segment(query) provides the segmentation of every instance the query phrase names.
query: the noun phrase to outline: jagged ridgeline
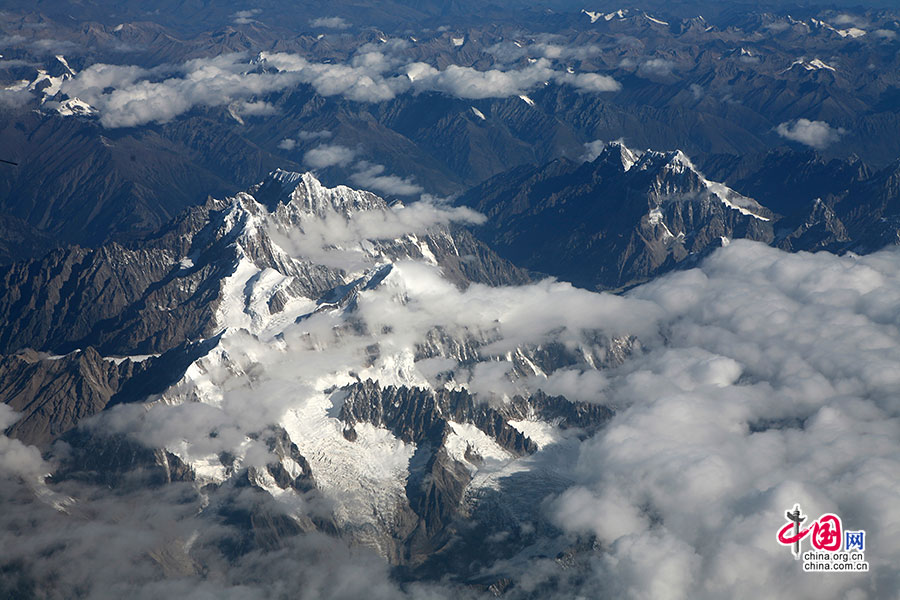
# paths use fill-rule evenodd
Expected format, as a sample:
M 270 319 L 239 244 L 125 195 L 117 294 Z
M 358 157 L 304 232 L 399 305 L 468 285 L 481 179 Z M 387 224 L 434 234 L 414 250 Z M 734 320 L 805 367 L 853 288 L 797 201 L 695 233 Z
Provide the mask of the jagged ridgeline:
M 470 209 L 437 203 L 389 204 L 374 194 L 345 187 L 326 188 L 312 175 L 278 171 L 245 192 L 190 210 L 150 237 L 130 245 L 60 249 L 41 259 L 4 267 L 0 307 L 10 317 L 0 326 L 2 399 L 21 414 L 7 434 L 43 448 L 58 461 L 49 487 L 67 482 L 151 490 L 180 481 L 205 494 L 209 516 L 244 525 L 251 536 L 227 550 L 229 556 L 276 547 L 294 533 L 320 531 L 371 548 L 415 577 L 438 576 L 460 562 L 469 565 L 455 575 L 479 583 L 476 547 L 514 523 L 528 523 L 529 536 L 555 529 L 533 510 L 543 497 L 566 486 L 554 465 L 572 461 L 579 443 L 608 421 L 613 412 L 589 385 L 571 385 L 572 380 L 620 363 L 640 346 L 635 336 L 570 323 L 538 318 L 518 298 L 565 302 L 595 295 L 553 281 L 536 282 L 471 235 L 465 226 L 483 219 Z M 490 560 L 520 551 L 526 538 L 497 542 Z M 231 496 L 249 488 L 260 496 L 253 508 L 237 507 Z
M 484 213 L 489 218 L 474 231 L 498 253 L 515 264 L 593 289 L 618 289 L 633 286 L 672 269 L 691 267 L 714 250 L 740 238 L 764 242 L 788 251 L 872 252 L 897 242 L 898 232 L 896 197 L 899 164 L 874 171 L 857 159 L 825 161 L 812 152 L 778 151 L 739 158 L 726 155 L 706 158 L 706 166 L 712 175 L 706 177 L 683 152 L 636 151 L 619 142 L 610 142 L 593 160 L 576 162 L 563 158 L 539 167 L 519 167 L 492 178 L 463 195 L 460 202 Z
M 520 168 L 493 178 L 469 191 L 461 200 L 489 216 L 478 234 L 502 255 L 519 264 L 590 288 L 605 289 L 627 287 L 683 264 L 695 264 L 698 258 L 738 237 L 770 243 L 774 238 L 772 212 L 752 199 L 702 176 L 683 152 L 634 151 L 619 142 L 611 142 L 592 161 L 576 163 L 563 158 L 539 168 Z

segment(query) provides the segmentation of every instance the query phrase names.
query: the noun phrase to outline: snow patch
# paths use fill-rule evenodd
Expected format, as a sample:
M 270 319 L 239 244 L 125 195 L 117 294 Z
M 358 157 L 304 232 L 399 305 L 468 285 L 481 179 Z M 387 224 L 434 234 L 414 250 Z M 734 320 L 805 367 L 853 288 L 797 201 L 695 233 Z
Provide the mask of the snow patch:
M 220 484 L 227 480 L 228 476 L 227 468 L 222 465 L 217 455 L 212 455 L 200 459 L 191 461 L 189 465 L 194 474 L 197 485 L 201 487 L 208 484 Z
M 97 110 L 85 102 L 76 97 L 73 97 L 60 103 L 56 110 L 61 116 L 88 116 L 97 114 Z
M 458 423 L 449 421 L 452 432 L 445 442 L 445 448 L 452 458 L 466 465 L 473 471 L 477 470 L 476 466 L 466 458 L 466 452 L 475 453 L 485 461 L 482 465 L 488 468 L 511 461 L 516 457 L 501 447 L 489 436 L 472 424 L 464 423 Z
M 790 66 L 781 73 L 783 73 L 788 71 L 794 67 L 799 66 L 808 71 L 815 71 L 825 69 L 836 73 L 836 69 L 832 66 L 817 58 L 810 61 L 807 61 L 802 57 L 792 62 Z
M 759 214 L 764 208 L 754 200 L 741 195 L 723 184 L 707 180 L 703 177 L 702 181 L 709 191 L 718 198 L 723 204 L 732 209 L 737 210 L 743 214 L 757 219 L 763 221 L 769 221 L 770 219 Z
M 541 449 L 549 445 L 555 444 L 565 438 L 558 427 L 550 423 L 542 421 L 535 421 L 534 420 L 512 420 L 508 421 L 509 425 L 533 441 Z
M 162 355 L 158 353 L 156 354 L 133 355 L 119 356 L 103 357 L 103 360 L 116 364 L 120 364 L 127 360 L 129 360 L 134 363 L 138 363 L 143 362 L 151 358 L 157 358 Z
M 836 69 L 817 58 L 810 61 L 809 66 L 815 69 L 825 69 L 833 71 L 836 71 Z
M 670 23 L 655 18 L 645 13 L 644 16 L 645 18 L 654 23 L 666 26 L 670 25 L 668 24 Z

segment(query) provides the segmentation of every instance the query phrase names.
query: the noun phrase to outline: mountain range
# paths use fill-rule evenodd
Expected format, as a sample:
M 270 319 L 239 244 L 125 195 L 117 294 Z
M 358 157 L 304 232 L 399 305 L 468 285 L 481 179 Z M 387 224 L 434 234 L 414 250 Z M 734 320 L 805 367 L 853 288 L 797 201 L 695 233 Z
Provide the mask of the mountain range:
M 900 15 L 894 6 L 748 2 L 508 2 L 203 3 L 7 2 L 0 25 L 0 293 L 0 596 L 14 598 L 536 598 L 894 597 L 900 548 L 895 539 L 899 420 L 895 366 L 900 357 L 900 78 Z M 845 529 L 867 532 L 867 576 L 807 577 L 775 535 L 796 503 L 809 515 L 841 514 Z

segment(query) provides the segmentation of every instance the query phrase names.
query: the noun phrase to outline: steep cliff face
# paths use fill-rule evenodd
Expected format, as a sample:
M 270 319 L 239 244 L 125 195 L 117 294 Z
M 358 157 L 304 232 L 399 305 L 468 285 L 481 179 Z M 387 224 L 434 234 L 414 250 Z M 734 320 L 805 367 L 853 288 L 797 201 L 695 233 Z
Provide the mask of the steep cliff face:
M 147 368 L 147 361 L 136 362 L 127 358 L 119 360 L 104 359 L 92 346 L 80 351 L 76 351 L 64 356 L 53 356 L 28 350 L 0 358 L 0 400 L 21 414 L 19 420 L 7 430 L 7 434 L 29 444 L 43 446 L 60 437 L 84 419 L 100 412 L 121 389 L 124 383 Z

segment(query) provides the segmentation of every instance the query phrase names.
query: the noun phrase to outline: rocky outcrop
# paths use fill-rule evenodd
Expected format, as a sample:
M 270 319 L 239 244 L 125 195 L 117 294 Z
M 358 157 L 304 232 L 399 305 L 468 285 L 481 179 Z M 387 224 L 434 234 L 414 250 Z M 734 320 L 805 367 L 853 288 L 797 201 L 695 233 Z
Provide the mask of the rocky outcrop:
M 105 359 L 92 347 L 63 356 L 50 356 L 30 350 L 0 358 L 0 399 L 22 415 L 5 433 L 28 444 L 44 446 L 73 428 L 82 420 L 103 410 L 129 379 L 146 370 L 152 361 L 134 362 L 128 359 L 117 361 Z
M 366 422 L 389 429 L 400 439 L 418 444 L 428 443 L 437 448 L 443 443 L 449 422 L 472 423 L 508 451 L 519 456 L 534 452 L 538 448 L 532 441 L 509 425 L 502 413 L 479 401 L 465 391 L 438 390 L 434 391 L 405 387 L 381 387 L 378 383 L 368 380 L 342 390 L 347 393 L 340 410 L 340 418 L 351 428 L 357 422 Z

